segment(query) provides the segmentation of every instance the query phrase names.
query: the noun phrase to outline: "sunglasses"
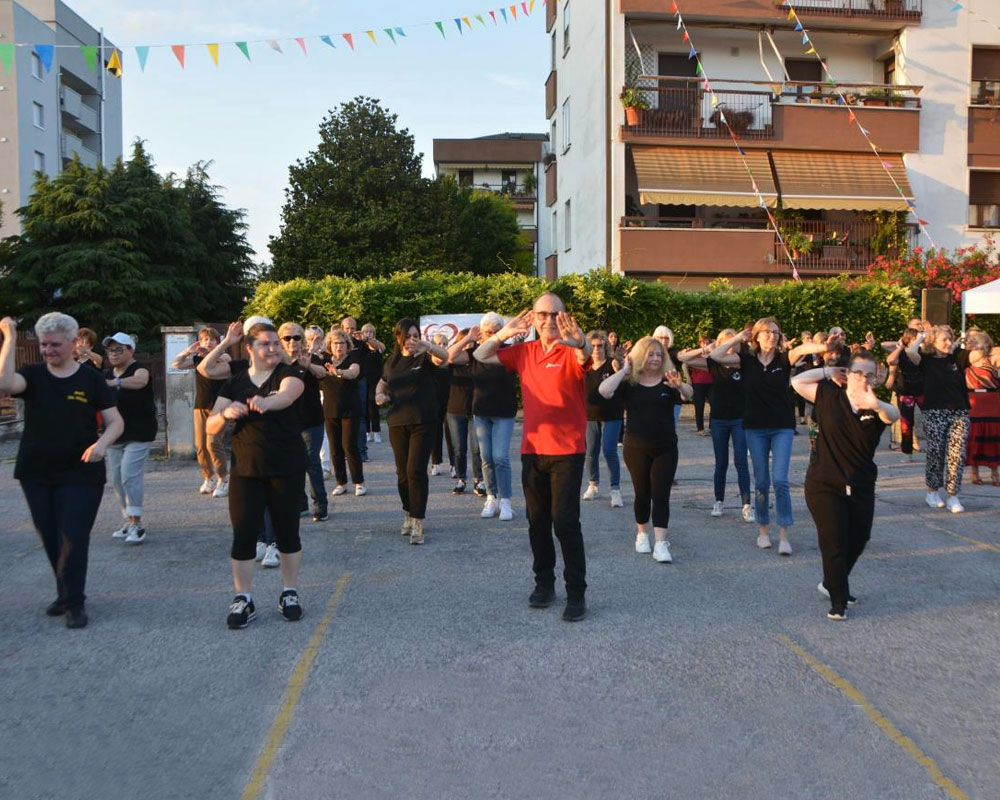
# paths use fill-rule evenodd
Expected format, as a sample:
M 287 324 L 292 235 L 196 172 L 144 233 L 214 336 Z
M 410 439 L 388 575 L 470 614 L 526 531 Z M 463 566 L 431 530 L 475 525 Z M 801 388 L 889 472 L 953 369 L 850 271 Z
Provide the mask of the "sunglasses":
M 301 341 L 303 337 L 297 334 L 295 335 L 290 335 L 281 337 L 283 342 Z

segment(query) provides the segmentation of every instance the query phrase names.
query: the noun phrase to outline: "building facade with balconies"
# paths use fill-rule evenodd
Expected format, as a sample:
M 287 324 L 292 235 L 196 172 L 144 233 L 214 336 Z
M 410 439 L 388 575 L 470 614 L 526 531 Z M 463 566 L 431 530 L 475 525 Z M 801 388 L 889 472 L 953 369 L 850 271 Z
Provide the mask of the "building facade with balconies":
M 115 48 L 95 29 L 59 0 L 0 0 L 0 42 L 55 45 L 49 70 L 33 47 L 16 47 L 11 73 L 0 70 L 0 202 L 3 206 L 0 222 L 0 238 L 21 232 L 16 209 L 26 204 L 33 190 L 36 171 L 54 177 L 76 156 L 91 168 L 99 163 L 111 164 L 123 154 L 121 81 L 102 68 Z M 102 46 L 104 55 L 91 72 L 81 46 Z
M 469 139 L 434 139 L 433 144 L 433 158 L 436 176 L 450 175 L 462 186 L 495 193 L 508 199 L 515 211 L 518 223 L 531 245 L 536 274 L 544 274 L 544 259 L 550 248 L 550 228 L 547 215 L 543 213 L 540 199 L 546 196 L 546 178 L 543 163 L 549 150 L 548 136 L 543 133 L 504 133 Z
M 798 272 L 806 277 L 863 271 L 876 255 L 931 242 L 920 233 L 907 202 L 914 202 L 936 245 L 953 248 L 979 240 L 984 229 L 1000 226 L 1000 32 L 947 5 L 916 0 L 791 0 L 829 72 L 807 48 L 781 0 L 677 0 L 690 38 L 686 42 L 667 1 L 611 0 L 603 4 L 561 0 L 547 5 L 552 64 L 546 83 L 546 107 L 554 153 L 547 204 L 553 215 L 567 214 L 550 256 L 558 273 L 585 271 L 600 264 L 633 275 L 698 289 L 721 275 L 740 285 L 789 278 L 792 268 L 760 203 L 771 209 L 796 258 Z M 630 85 L 646 107 L 627 114 L 618 96 Z M 1000 17 L 1000 10 L 981 0 L 971 6 L 987 18 Z

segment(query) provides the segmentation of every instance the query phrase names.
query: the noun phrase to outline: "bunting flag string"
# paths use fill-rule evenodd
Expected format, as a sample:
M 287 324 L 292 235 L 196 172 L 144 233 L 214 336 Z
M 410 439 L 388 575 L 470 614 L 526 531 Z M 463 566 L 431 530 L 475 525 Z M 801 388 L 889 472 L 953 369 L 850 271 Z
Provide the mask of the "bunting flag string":
M 141 72 L 145 73 L 151 50 L 170 48 L 182 70 L 186 65 L 186 57 L 189 47 L 205 47 L 212 64 L 218 67 L 221 47 L 234 45 L 248 61 L 252 61 L 250 50 L 251 45 L 265 45 L 279 54 L 285 54 L 280 42 L 295 42 L 302 51 L 308 57 L 307 40 L 315 39 L 337 50 L 333 40 L 334 34 L 319 35 L 286 37 L 279 39 L 269 39 L 216 42 L 188 42 L 181 44 L 147 44 L 121 48 L 107 45 L 102 56 L 110 52 L 108 64 L 110 69 L 111 57 L 117 61 L 117 67 L 113 70 L 119 78 L 126 49 L 134 49 Z M 46 71 L 51 69 L 57 48 L 73 48 L 81 51 L 90 70 L 96 71 L 99 62 L 97 45 L 42 44 L 25 42 L 0 42 L 0 70 L 7 73 L 12 72 L 16 48 L 25 47 L 32 49 L 39 57 Z M 455 17 L 454 21 L 460 35 L 473 28 L 472 20 L 478 21 L 483 28 L 489 27 L 485 21 L 487 13 L 494 27 L 498 27 L 500 18 L 507 24 L 518 21 L 519 10 L 522 19 L 532 16 L 537 0 L 525 0 L 519 4 L 515 3 L 483 12 Z M 386 36 L 398 47 L 400 39 L 407 38 L 407 30 L 426 28 L 436 29 L 444 39 L 448 39 L 442 19 L 401 26 L 391 26 L 382 28 Z M 374 46 L 378 46 L 376 28 L 340 34 L 351 50 L 355 51 L 354 37 L 363 32 Z M 542 8 L 557 0 L 542 0 Z
M 832 88 L 837 98 L 837 105 L 848 107 L 848 121 L 856 126 L 903 201 L 915 218 L 921 231 L 927 238 L 932 248 L 936 246 L 929 230 L 929 223 L 920 217 L 915 201 L 908 197 L 892 172 L 892 164 L 883 159 L 880 149 L 871 138 L 870 131 L 864 127 L 848 103 L 843 90 L 832 74 L 827 63 L 818 52 L 813 41 L 804 27 L 791 0 L 783 0 L 783 5 L 788 8 L 788 19 L 796 21 L 797 25 L 802 27 L 803 43 L 810 45 L 805 54 L 814 54 L 819 62 L 823 72 L 827 77 L 827 82 Z
M 682 32 L 684 41 L 690 44 L 689 60 L 694 60 L 696 64 L 696 75 L 700 77 L 704 89 L 709 95 L 711 104 L 718 114 L 719 122 L 725 126 L 733 142 L 750 179 L 751 187 L 759 206 L 765 213 L 783 252 L 791 267 L 793 280 L 798 281 L 802 280 L 797 268 L 796 260 L 783 235 L 778 224 L 761 191 L 753 170 L 746 156 L 746 152 L 740 144 L 740 139 L 730 123 L 723 109 L 719 108 L 720 102 L 694 46 L 677 2 L 673 0 L 671 9 L 677 19 L 677 30 Z
M 981 14 L 970 7 L 960 2 L 955 2 L 952 6 L 950 10 L 956 13 L 960 12 L 964 10 L 974 19 L 989 25 L 999 31 L 1000 31 L 1000 25 Z

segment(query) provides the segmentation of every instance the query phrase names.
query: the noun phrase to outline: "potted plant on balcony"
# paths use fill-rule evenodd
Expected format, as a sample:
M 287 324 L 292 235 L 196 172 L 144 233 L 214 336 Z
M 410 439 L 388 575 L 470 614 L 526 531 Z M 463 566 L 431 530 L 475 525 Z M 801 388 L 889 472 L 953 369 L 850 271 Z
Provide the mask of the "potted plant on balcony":
M 885 11 L 889 14 L 900 14 L 903 12 L 904 8 L 903 0 L 885 0 Z
M 867 91 L 864 98 L 864 106 L 870 106 L 883 107 L 887 105 L 889 94 L 889 90 L 882 87 L 877 87 Z
M 637 87 L 633 85 L 626 85 L 623 89 L 620 95 L 620 100 L 625 110 L 626 126 L 633 127 L 640 125 L 642 121 L 643 111 L 649 108 L 649 102 Z
M 750 127 L 754 119 L 754 113 L 748 110 L 740 111 L 734 111 L 728 108 L 724 103 L 720 103 L 710 117 L 709 122 L 719 128 L 723 125 L 722 118 L 725 114 L 725 119 L 729 126 L 737 135 L 742 136 Z
M 801 257 L 807 255 L 813 250 L 814 244 L 812 236 L 794 228 L 787 228 L 781 227 L 779 229 L 786 248 L 792 253 L 793 258 L 797 260 Z
M 522 180 L 521 189 L 522 196 L 531 197 L 535 196 L 537 188 L 537 180 L 534 172 L 532 171 L 525 174 Z

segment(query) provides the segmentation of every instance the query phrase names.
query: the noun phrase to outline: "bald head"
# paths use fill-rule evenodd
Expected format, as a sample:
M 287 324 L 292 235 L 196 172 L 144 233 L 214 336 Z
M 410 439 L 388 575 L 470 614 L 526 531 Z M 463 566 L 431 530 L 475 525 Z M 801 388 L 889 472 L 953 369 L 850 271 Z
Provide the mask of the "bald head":
M 557 322 L 557 313 L 565 311 L 564 303 L 558 296 L 551 292 L 547 292 L 538 297 L 533 306 L 532 322 L 540 339 L 544 342 L 552 342 L 561 339 Z
M 552 312 L 556 312 L 565 311 L 565 305 L 559 296 L 550 292 L 546 292 L 537 298 L 533 306 L 533 311 Z

